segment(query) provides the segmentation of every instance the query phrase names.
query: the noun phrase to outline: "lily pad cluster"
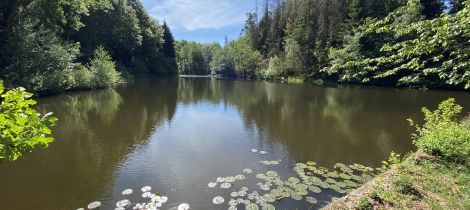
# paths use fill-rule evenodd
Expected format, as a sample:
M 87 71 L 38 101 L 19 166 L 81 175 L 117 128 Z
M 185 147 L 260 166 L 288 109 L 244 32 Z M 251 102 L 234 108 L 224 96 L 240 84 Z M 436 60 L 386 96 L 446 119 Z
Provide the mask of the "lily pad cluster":
M 358 164 L 351 165 L 347 165 L 340 163 L 335 164 L 332 171 L 330 171 L 326 168 L 322 167 L 317 167 L 317 163 L 310 161 L 305 164 L 303 163 L 297 163 L 294 169 L 302 181 L 302 183 L 307 185 L 309 190 L 315 193 L 321 192 L 320 188 L 333 190 L 341 194 L 348 193 L 360 186 L 364 183 L 371 179 L 374 174 L 375 169 Z
M 306 163 L 297 163 L 293 169 L 298 175 L 294 177 L 290 177 L 285 180 L 281 178 L 278 172 L 271 170 L 264 173 L 255 174 L 256 178 L 260 180 L 257 184 L 258 191 L 249 191 L 248 187 L 243 187 L 230 193 L 230 200 L 228 201 L 229 209 L 234 210 L 241 204 L 246 209 L 275 209 L 272 203 L 288 198 L 299 201 L 303 200 L 308 203 L 313 205 L 319 202 L 314 195 L 326 190 L 332 190 L 340 194 L 348 193 L 360 186 L 371 178 L 376 170 L 359 164 L 347 165 L 339 163 L 335 164 L 332 170 L 322 167 L 318 167 L 316 162 L 309 161 Z M 228 186 L 233 184 L 233 179 L 229 177 L 219 177 L 216 182 L 209 183 L 209 187 L 213 188 L 219 183 Z M 225 203 L 225 198 L 218 196 L 213 199 L 213 203 L 219 205 Z M 270 161 L 265 160 L 258 162 L 264 165 L 277 165 L 282 160 L 276 161 Z M 246 174 L 251 174 L 254 170 L 246 169 L 242 171 Z M 252 153 L 259 153 L 258 149 L 252 149 Z M 220 186 L 226 190 L 228 188 Z
M 152 193 L 151 190 L 152 189 L 149 185 L 141 188 L 142 195 L 140 196 L 146 201 L 132 205 L 131 201 L 127 199 L 124 199 L 117 202 L 115 210 L 119 210 L 132 209 L 136 210 L 140 209 L 151 210 L 157 210 L 161 207 L 168 201 L 168 197 L 164 196 L 160 196 L 159 193 Z M 102 205 L 100 201 L 96 201 L 91 203 L 86 207 L 89 209 L 98 209 Z M 134 190 L 132 189 L 124 189 L 121 194 L 125 196 L 133 194 Z M 189 210 L 189 205 L 184 203 L 178 206 L 178 210 Z M 84 208 L 80 208 L 76 210 L 84 210 Z

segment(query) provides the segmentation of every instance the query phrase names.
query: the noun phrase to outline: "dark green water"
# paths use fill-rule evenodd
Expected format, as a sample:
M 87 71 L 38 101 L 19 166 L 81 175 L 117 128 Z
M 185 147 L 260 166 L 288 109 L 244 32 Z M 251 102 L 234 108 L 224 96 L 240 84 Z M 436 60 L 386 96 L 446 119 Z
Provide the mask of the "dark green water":
M 60 120 L 54 131 L 55 142 L 47 149 L 35 152 L 15 162 L 0 164 L 0 209 L 12 210 L 33 209 L 43 210 L 62 209 L 76 209 L 96 200 L 102 201 L 104 209 L 114 209 L 114 203 L 122 198 L 121 191 L 132 187 L 136 193 L 142 186 L 151 185 L 153 190 L 169 197 L 162 209 L 174 209 L 181 203 L 189 203 L 192 209 L 227 209 L 230 191 L 244 186 L 257 189 L 255 174 L 273 170 L 278 171 L 283 179 L 296 174 L 292 170 L 295 163 L 311 160 L 330 169 L 335 162 L 360 163 L 371 166 L 377 166 L 393 151 L 403 154 L 413 150 L 410 138 L 411 130 L 405 118 L 421 119 L 420 107 L 426 106 L 434 108 L 440 101 L 454 96 L 461 105 L 470 109 L 470 94 L 465 92 L 400 90 L 384 88 L 367 88 L 355 86 L 321 87 L 310 85 L 293 85 L 265 82 L 211 80 L 206 78 L 183 78 L 178 79 L 158 79 L 138 80 L 133 84 L 113 90 L 81 92 L 72 93 L 40 99 L 39 109 L 52 111 Z M 208 188 L 207 184 L 219 177 L 233 176 L 241 173 L 247 167 L 255 172 L 231 189 Z M 275 205 L 280 209 L 305 209 L 311 206 L 305 202 L 285 199 Z M 328 191 L 315 196 L 321 202 L 311 208 L 319 208 L 338 194 Z M 283 159 L 277 166 L 264 166 L 257 161 Z M 212 204 L 212 198 L 219 195 L 225 197 L 226 203 L 218 206 Z M 267 155 L 261 156 L 250 152 L 252 148 L 266 151 Z

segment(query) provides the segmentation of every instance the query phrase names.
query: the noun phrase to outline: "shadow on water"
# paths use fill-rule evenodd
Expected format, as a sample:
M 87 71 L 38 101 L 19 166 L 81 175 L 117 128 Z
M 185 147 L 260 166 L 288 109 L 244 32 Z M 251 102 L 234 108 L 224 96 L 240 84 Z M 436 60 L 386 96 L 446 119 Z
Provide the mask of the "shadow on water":
M 424 106 L 433 107 L 446 98 L 453 97 L 468 110 L 470 106 L 470 95 L 466 92 L 400 90 L 384 88 L 368 88 L 356 86 L 326 87 L 307 85 L 292 85 L 277 83 L 253 81 L 226 81 L 207 78 L 181 78 L 177 79 L 138 79 L 132 84 L 112 90 L 78 92 L 40 99 L 38 107 L 42 112 L 51 111 L 60 119 L 54 130 L 55 142 L 47 149 L 34 152 L 18 161 L 0 164 L 0 199 L 3 209 L 75 209 L 97 199 L 106 202 L 105 207 L 111 208 L 123 188 L 130 187 L 136 189 L 149 183 L 159 191 L 170 197 L 171 207 L 180 202 L 189 202 L 194 209 L 213 209 L 212 198 L 224 192 L 211 192 L 206 184 L 219 176 L 235 175 L 245 167 L 264 172 L 270 168 L 258 165 L 259 158 L 250 153 L 251 148 L 269 151 L 266 158 L 273 160 L 283 158 L 282 162 L 276 169 L 282 176 L 291 176 L 293 163 L 312 160 L 323 166 L 331 167 L 335 162 L 354 163 L 376 166 L 393 151 L 403 153 L 413 150 L 410 138 L 411 129 L 406 122 L 406 118 L 421 119 L 420 108 Z M 282 201 L 278 207 L 285 208 L 298 205 L 289 201 Z M 321 194 L 319 200 L 327 200 L 330 194 Z M 255 178 L 248 183 L 256 184 Z

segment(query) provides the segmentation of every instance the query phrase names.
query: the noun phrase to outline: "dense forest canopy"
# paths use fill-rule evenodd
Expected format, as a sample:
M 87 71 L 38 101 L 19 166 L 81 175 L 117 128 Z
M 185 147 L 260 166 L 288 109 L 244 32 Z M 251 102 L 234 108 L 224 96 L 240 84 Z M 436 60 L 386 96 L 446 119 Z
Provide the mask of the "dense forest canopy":
M 176 63 L 171 32 L 166 24 L 161 24 L 149 16 L 139 0 L 10 0 L 0 2 L 0 68 L 0 80 L 4 80 L 6 86 L 23 86 L 32 91 L 39 92 L 60 92 L 71 89 L 94 88 L 105 86 L 113 86 L 123 78 L 138 74 L 176 75 Z
M 180 72 L 194 74 L 232 74 L 241 77 L 274 79 L 288 77 L 314 78 L 334 81 L 367 84 L 439 88 L 470 88 L 470 77 L 469 48 L 470 31 L 469 16 L 470 4 L 468 0 L 386 0 L 382 1 L 370 0 L 264 0 L 262 9 L 247 14 L 245 27 L 240 38 L 232 41 L 227 41 L 223 47 L 213 44 L 202 44 L 182 42 L 177 50 L 179 67 Z

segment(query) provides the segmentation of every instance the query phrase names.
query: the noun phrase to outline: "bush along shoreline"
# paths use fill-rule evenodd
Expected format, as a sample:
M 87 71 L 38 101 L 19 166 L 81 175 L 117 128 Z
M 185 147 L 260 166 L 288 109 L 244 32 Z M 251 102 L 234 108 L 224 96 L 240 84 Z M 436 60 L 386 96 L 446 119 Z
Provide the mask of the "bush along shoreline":
M 416 125 L 413 121 L 409 120 L 412 126 L 416 127 L 416 132 L 413 136 L 414 143 L 419 149 L 402 159 L 392 153 L 390 160 L 385 162 L 386 170 L 361 187 L 342 198 L 333 201 L 323 209 L 470 209 L 470 115 L 463 119 L 458 118 L 463 108 L 456 104 L 454 99 L 448 99 L 440 104 L 438 108 L 433 111 L 423 108 L 425 123 L 421 126 Z

